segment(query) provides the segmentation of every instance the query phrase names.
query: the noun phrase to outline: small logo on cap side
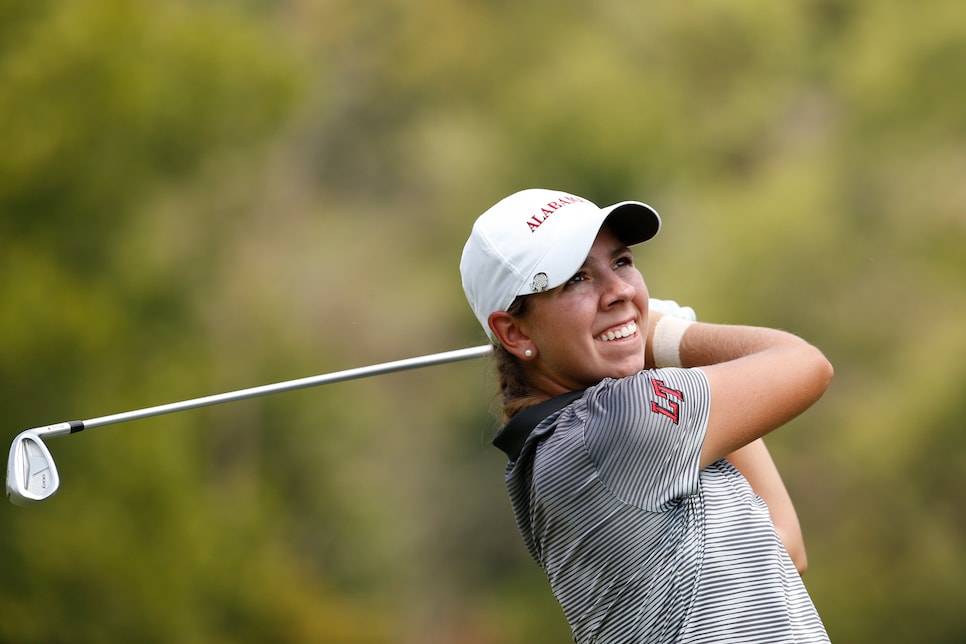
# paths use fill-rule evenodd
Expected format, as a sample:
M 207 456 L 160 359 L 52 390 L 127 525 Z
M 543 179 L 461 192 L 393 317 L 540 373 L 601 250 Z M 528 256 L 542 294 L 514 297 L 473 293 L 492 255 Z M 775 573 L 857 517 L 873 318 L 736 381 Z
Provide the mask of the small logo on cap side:
M 533 293 L 543 292 L 547 290 L 549 283 L 548 275 L 542 272 L 535 275 L 530 286 Z

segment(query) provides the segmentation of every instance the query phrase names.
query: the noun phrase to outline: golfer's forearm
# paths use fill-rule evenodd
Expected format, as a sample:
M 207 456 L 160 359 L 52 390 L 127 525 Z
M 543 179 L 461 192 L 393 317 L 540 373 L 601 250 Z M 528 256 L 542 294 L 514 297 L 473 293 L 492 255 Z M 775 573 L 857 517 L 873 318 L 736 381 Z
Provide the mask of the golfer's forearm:
M 817 350 L 802 339 L 783 331 L 761 327 L 699 323 L 689 325 L 680 338 L 679 353 L 682 366 L 689 367 L 710 366 L 769 351 L 785 351 L 817 354 Z M 648 366 L 654 366 L 654 335 L 657 324 L 664 316 L 657 312 L 652 312 L 649 323 L 646 357 Z
M 778 330 L 759 327 L 697 323 L 688 328 L 682 339 L 680 347 L 681 360 L 684 367 L 693 367 L 714 365 L 772 350 L 807 351 L 811 346 L 794 335 Z

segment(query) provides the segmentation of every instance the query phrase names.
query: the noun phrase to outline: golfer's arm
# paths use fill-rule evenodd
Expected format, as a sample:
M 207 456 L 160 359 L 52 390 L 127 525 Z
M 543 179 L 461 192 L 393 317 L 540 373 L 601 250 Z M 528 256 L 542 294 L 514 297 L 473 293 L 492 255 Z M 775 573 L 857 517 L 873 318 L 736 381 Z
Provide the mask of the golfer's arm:
M 726 457 L 746 478 L 757 495 L 765 501 L 778 534 L 799 573 L 803 575 L 807 567 L 807 556 L 800 525 L 794 506 L 775 464 L 762 439 L 758 439 L 730 454 Z
M 711 390 L 711 407 L 709 421 L 701 456 L 701 467 L 726 457 L 746 477 L 753 488 L 766 502 L 779 535 L 800 572 L 806 567 L 805 551 L 797 515 L 779 474 L 761 438 L 803 412 L 822 395 L 831 381 L 833 369 L 822 353 L 807 342 L 791 334 L 766 328 L 695 323 L 685 331 L 680 347 L 681 361 L 685 367 L 700 367 L 708 379 Z M 659 316 L 650 325 L 649 340 Z
M 681 359 L 686 367 L 699 367 L 707 377 L 711 392 L 710 414 L 701 457 L 702 467 L 725 457 L 783 425 L 804 411 L 822 396 L 833 375 L 832 366 L 818 349 L 794 335 L 777 330 L 755 327 L 716 325 L 697 323 L 688 328 L 681 343 Z

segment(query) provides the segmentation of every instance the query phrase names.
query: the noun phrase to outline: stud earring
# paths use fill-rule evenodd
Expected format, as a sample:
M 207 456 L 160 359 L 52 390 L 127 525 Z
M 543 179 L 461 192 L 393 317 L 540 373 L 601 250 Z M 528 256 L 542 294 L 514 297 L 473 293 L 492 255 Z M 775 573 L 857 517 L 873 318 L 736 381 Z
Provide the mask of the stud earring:
M 531 349 L 527 348 L 524 352 L 525 357 L 529 358 L 533 358 L 534 353 Z

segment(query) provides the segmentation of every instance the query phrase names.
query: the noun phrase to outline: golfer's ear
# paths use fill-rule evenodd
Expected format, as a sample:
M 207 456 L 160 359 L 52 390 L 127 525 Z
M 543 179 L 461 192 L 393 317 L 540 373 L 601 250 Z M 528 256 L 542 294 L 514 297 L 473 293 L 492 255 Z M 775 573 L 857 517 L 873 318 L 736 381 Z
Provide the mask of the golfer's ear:
M 502 346 L 515 355 L 522 358 L 526 349 L 532 347 L 532 343 L 529 337 L 512 315 L 504 311 L 499 311 L 489 314 L 488 323 L 490 328 Z

